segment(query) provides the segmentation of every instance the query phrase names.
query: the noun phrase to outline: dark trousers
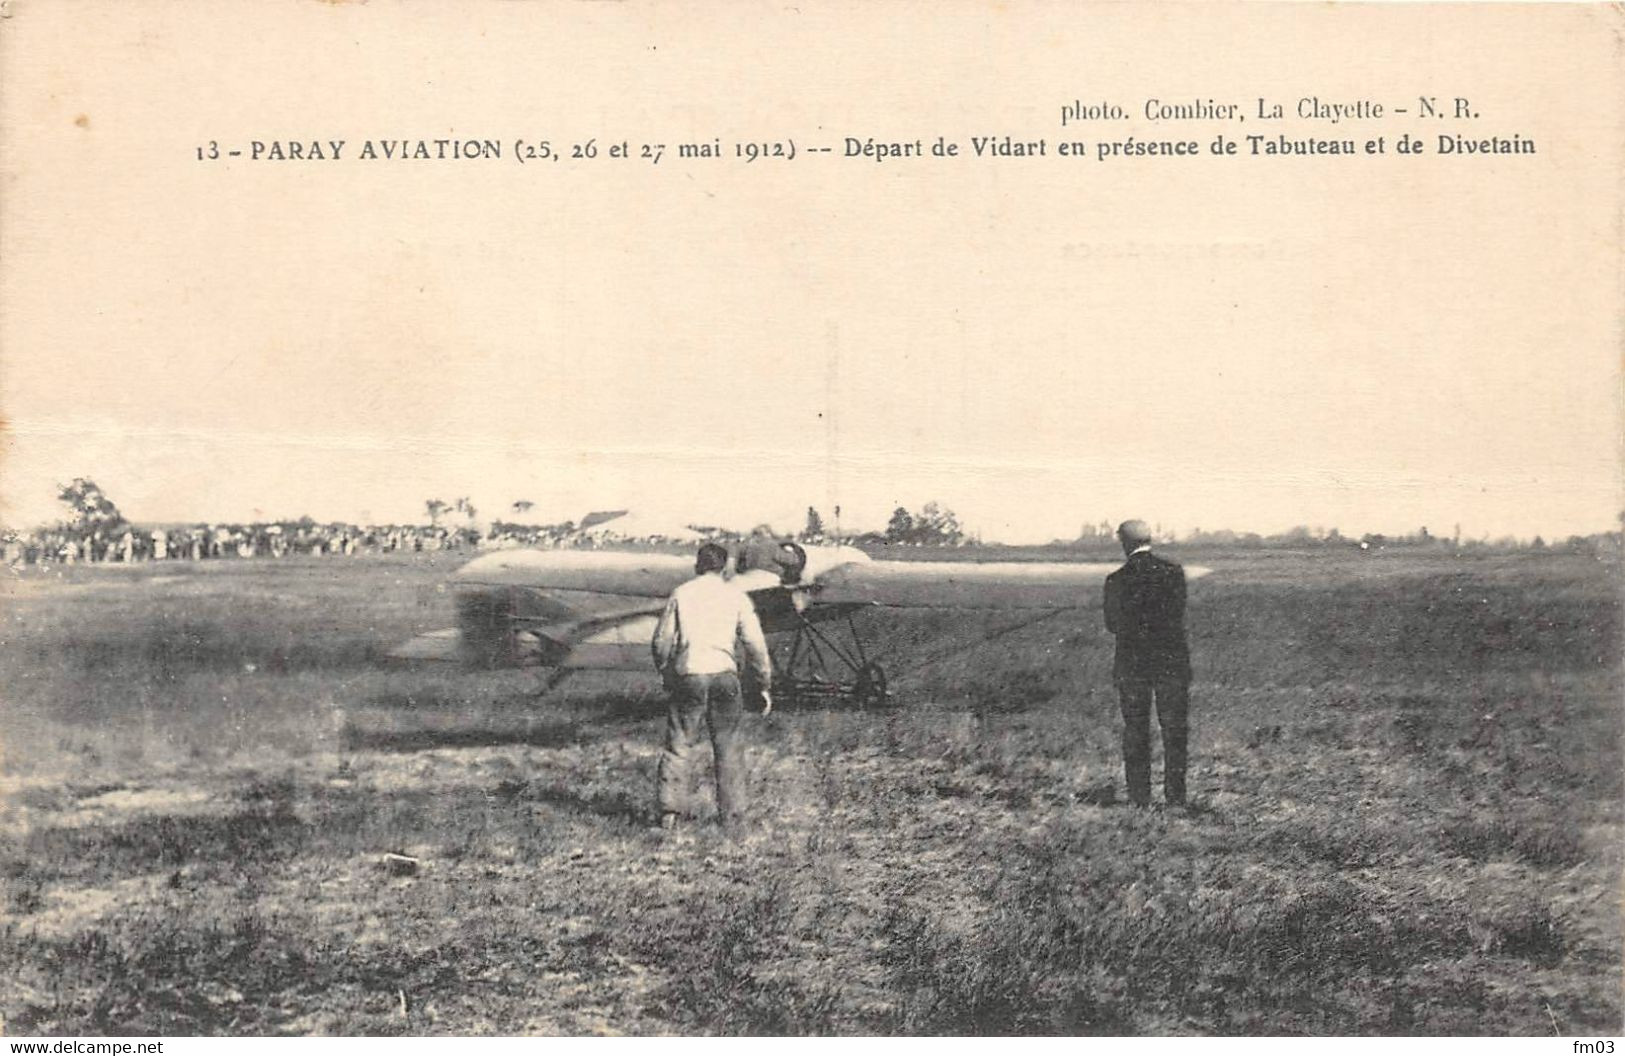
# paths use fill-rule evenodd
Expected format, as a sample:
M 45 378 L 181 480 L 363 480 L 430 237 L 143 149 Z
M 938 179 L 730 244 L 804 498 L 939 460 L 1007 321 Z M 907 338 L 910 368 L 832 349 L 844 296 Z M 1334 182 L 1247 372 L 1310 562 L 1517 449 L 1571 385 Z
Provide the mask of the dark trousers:
M 742 761 L 737 735 L 743 711 L 739 680 L 733 672 L 715 674 L 678 676 L 671 683 L 664 744 L 659 763 L 657 796 L 661 813 L 691 814 L 689 800 L 694 754 L 707 726 L 713 748 L 717 810 L 723 820 L 736 819 L 742 809 Z
M 1117 680 L 1124 722 L 1122 744 L 1128 797 L 1135 805 L 1147 805 L 1150 799 L 1150 745 L 1149 718 L 1154 701 L 1163 741 L 1164 784 L 1165 800 L 1172 805 L 1184 804 L 1186 794 L 1189 682 L 1178 678 L 1136 678 Z

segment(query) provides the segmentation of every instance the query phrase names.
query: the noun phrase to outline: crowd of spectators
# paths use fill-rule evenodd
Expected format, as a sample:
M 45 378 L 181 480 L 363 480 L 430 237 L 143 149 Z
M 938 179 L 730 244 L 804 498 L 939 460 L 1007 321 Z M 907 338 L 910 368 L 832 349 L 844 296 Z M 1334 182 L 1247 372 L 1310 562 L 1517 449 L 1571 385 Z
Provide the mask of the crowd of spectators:
M 412 525 L 315 524 L 298 522 L 284 523 L 162 525 L 64 526 L 31 530 L 4 530 L 0 535 L 3 561 L 14 569 L 85 563 L 136 563 L 152 561 L 190 561 L 287 557 L 291 555 L 345 556 L 401 552 L 474 550 L 481 543 L 481 536 L 470 528 Z
M 110 526 L 63 525 L 33 530 L 0 529 L 0 557 L 13 569 L 108 563 L 132 564 L 153 561 L 191 561 L 318 556 L 353 556 L 432 551 L 466 552 L 516 548 L 593 548 L 613 544 L 661 544 L 675 541 L 661 536 L 631 538 L 584 531 L 571 523 L 536 525 L 498 522 L 483 526 L 318 524 L 306 522 L 220 524 L 138 525 L 125 522 Z

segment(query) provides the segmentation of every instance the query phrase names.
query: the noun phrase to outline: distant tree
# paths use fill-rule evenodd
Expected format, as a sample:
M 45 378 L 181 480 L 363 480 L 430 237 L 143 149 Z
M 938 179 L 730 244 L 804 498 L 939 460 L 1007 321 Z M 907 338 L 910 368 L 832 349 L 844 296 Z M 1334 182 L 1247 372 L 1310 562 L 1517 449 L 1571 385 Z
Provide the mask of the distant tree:
M 476 509 L 473 505 L 468 497 L 462 497 L 457 499 L 454 505 L 455 511 L 462 514 L 469 520 L 473 520 L 476 514 Z
M 1573 553 L 1588 554 L 1596 554 L 1598 547 L 1595 539 L 1572 534 L 1565 542 L 1565 547 Z
M 88 478 L 76 478 L 68 485 L 59 485 L 59 500 L 70 509 L 74 525 L 81 528 L 94 529 L 115 528 L 125 523 L 125 518 L 97 484 Z
M 1538 551 L 1545 550 L 1547 545 L 1542 536 L 1536 534 L 1531 543 L 1531 548 Z
M 1081 526 L 1077 541 L 1081 543 L 1097 542 L 1110 539 L 1112 535 L 1112 530 L 1108 522 L 1086 523 Z
M 807 542 L 821 542 L 824 537 L 824 526 L 821 516 L 813 506 L 808 506 L 806 513 L 805 525 L 800 536 L 801 540 Z
M 450 508 L 448 504 L 442 500 L 436 499 L 430 499 L 425 502 L 425 511 L 432 525 L 438 525 L 440 518 Z
M 914 540 L 915 534 L 915 521 L 913 516 L 906 508 L 899 506 L 894 511 L 889 520 L 883 537 L 889 542 L 910 542 Z
M 920 514 L 915 520 L 915 533 L 919 541 L 935 545 L 957 545 L 963 541 L 965 535 L 955 513 L 935 502 L 928 502 L 922 509 Z

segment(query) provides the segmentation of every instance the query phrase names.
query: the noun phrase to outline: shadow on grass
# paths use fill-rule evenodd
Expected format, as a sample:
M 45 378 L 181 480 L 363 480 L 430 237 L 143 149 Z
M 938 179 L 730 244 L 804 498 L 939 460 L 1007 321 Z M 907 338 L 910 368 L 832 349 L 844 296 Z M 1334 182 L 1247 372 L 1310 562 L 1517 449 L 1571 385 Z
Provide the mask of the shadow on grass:
M 14 851 L 34 874 L 48 869 L 52 877 L 76 876 L 89 879 L 125 877 L 200 861 L 222 864 L 245 870 L 292 856 L 302 844 L 310 828 L 282 803 L 252 805 L 223 815 L 143 817 L 111 826 L 58 827 L 36 830 Z
M 593 815 L 629 825 L 647 824 L 653 820 L 652 808 L 645 802 L 624 791 L 606 792 L 583 792 L 556 785 L 551 787 L 530 788 L 525 791 L 524 798 L 532 802 L 541 803 L 574 813 Z
M 170 684 L 197 672 L 231 672 L 251 663 L 263 672 L 280 674 L 303 671 L 348 671 L 383 667 L 388 648 L 360 633 L 336 633 L 321 628 L 303 632 L 263 620 L 209 621 L 200 618 L 172 619 L 160 613 L 155 619 L 131 621 L 128 625 L 86 628 L 72 638 L 71 665 L 80 676 L 131 675 Z M 41 642 L 34 645 L 42 663 L 56 653 L 57 642 Z
M 407 753 L 438 749 L 476 748 L 511 746 L 554 748 L 588 744 L 603 738 L 608 731 L 592 730 L 577 722 L 558 722 L 502 728 L 474 727 L 467 726 L 402 730 L 367 730 L 348 723 L 341 732 L 342 742 L 345 750 Z

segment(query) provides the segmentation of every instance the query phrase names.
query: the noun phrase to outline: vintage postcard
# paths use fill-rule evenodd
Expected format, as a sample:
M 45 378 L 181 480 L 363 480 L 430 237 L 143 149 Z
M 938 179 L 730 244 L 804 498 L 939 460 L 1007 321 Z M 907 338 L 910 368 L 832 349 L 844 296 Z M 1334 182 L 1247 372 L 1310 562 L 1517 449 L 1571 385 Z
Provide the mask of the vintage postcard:
M 18 1036 L 696 1035 L 1411 1035 L 1605 1037 L 1621 1033 L 1622 208 L 1625 204 L 1625 19 L 1610 4 L 798 3 L 0 0 L 0 1018 Z

